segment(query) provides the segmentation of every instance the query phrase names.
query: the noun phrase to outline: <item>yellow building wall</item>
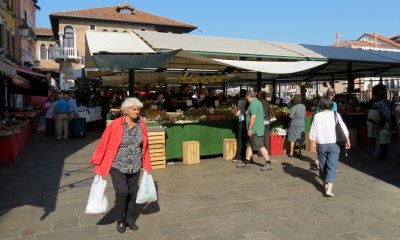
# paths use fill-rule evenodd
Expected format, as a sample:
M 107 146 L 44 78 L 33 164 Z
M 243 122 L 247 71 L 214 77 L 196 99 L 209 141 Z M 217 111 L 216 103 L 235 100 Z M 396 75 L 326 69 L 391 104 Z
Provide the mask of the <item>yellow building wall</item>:
M 9 49 L 13 46 L 8 46 L 7 43 L 7 29 L 10 33 L 10 35 L 15 37 L 16 27 L 15 9 L 10 9 L 10 7 L 6 4 L 2 2 L 0 2 L 1 7 L 1 11 L 3 18 L 4 22 L 3 27 L 4 25 L 3 33 L 2 33 L 4 41 L 4 48 L 9 51 L 8 54 L 13 55 L 15 54 L 15 49 Z

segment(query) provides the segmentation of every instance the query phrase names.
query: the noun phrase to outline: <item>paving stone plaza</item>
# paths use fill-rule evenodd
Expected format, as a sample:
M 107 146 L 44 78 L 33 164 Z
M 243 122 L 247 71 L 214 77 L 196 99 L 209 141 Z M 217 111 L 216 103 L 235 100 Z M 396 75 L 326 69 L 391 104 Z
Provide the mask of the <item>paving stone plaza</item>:
M 395 240 L 400 239 L 400 168 L 395 165 L 393 161 L 381 162 L 374 159 L 364 146 L 355 147 L 349 152 L 349 156 L 340 163 L 333 198 L 324 197 L 318 173 L 308 169 L 312 156 L 308 151 L 303 159 L 272 156 L 274 170 L 260 173 L 257 163 L 261 159 L 255 158 L 255 162 L 250 169 L 236 169 L 234 164 L 219 157 L 210 159 L 202 159 L 199 165 L 184 165 L 180 162 L 169 164 L 166 169 L 153 170 L 152 174 L 157 184 L 159 201 L 145 206 L 138 206 L 138 231 L 127 230 L 123 235 L 116 231 L 113 216 L 114 191 L 109 176 L 106 192 L 108 198 L 110 211 L 104 214 L 88 215 L 84 212 L 93 175 L 89 159 L 97 143 L 101 132 L 89 131 L 87 137 L 58 142 L 51 138 L 45 138 L 43 132 L 39 131 L 32 136 L 13 165 L 0 165 L 0 239 L 57 239 L 126 239 L 163 240 L 182 239 L 211 240 L 215 239 L 276 240 L 328 239 L 333 240 Z M 392 145 L 389 160 L 394 159 L 394 150 L 396 146 Z

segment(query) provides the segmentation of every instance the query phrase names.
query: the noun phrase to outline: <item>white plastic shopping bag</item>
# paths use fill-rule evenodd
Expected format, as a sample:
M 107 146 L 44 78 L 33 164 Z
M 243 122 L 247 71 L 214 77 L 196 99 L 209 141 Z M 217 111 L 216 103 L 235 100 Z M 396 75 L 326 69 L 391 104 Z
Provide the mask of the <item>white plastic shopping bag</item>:
M 144 171 L 144 173 L 140 182 L 140 184 L 139 189 L 137 194 L 136 203 L 140 204 L 154 202 L 152 201 L 157 201 L 157 195 L 155 186 L 153 178 L 147 171 Z
M 91 186 L 90 192 L 85 212 L 87 214 L 96 214 L 106 212 L 108 207 L 108 201 L 106 196 L 105 195 L 105 190 L 107 183 L 105 179 L 104 181 L 100 175 L 95 175 L 93 182 Z

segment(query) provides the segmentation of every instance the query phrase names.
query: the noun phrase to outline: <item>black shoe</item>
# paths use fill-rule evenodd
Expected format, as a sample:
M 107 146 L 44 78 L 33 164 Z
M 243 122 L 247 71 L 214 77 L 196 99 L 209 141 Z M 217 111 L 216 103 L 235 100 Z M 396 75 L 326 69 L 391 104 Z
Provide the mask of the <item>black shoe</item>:
M 139 227 L 134 223 L 126 223 L 126 224 L 131 230 L 135 230 L 134 231 L 139 229 Z
M 236 168 L 241 168 L 250 169 L 251 166 L 250 163 L 248 163 L 242 162 L 244 163 L 240 163 L 236 165 Z
M 273 169 L 272 162 L 268 161 L 270 162 L 267 162 L 261 169 L 260 167 L 260 171 L 268 171 Z
M 126 224 L 123 222 L 117 222 L 117 224 L 116 228 L 119 233 L 124 233 L 126 229 Z

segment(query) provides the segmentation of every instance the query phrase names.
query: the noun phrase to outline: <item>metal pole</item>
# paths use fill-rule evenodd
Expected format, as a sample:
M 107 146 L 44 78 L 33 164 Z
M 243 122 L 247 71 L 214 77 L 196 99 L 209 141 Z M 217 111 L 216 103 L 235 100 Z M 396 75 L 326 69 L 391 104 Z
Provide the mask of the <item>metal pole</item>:
M 347 89 L 348 95 L 351 95 L 354 90 L 354 76 L 352 74 L 352 63 L 350 62 L 348 62 L 348 85 Z
M 133 97 L 134 96 L 134 92 L 135 78 L 135 71 L 134 69 L 130 69 L 129 71 L 128 78 L 128 85 L 129 97 Z
M 256 89 L 257 93 L 261 91 L 261 86 L 262 74 L 261 72 L 257 72 L 257 76 Z

